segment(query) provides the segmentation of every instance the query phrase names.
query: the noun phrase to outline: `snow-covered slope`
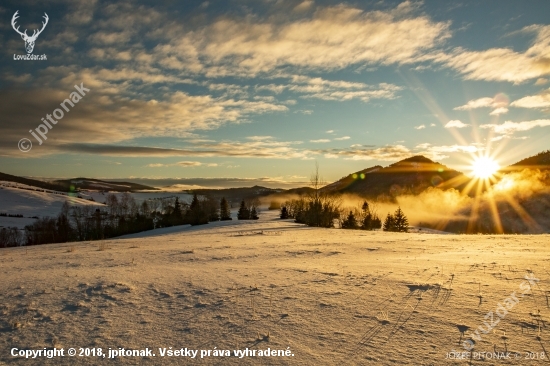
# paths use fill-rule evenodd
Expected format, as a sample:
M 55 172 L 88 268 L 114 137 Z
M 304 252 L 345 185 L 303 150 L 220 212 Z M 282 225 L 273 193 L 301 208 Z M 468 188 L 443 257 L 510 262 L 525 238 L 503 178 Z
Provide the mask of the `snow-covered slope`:
M 61 357 L 50 360 L 42 358 L 23 360 L 10 356 L 11 348 L 26 349 L 76 348 L 127 349 L 151 349 L 156 356 L 115 358 L 108 363 L 115 365 L 406 365 L 530 365 L 545 363 L 542 354 L 549 346 L 547 291 L 550 287 L 548 235 L 446 235 L 310 228 L 285 220 L 276 220 L 276 212 L 263 212 L 258 221 L 242 221 L 189 228 L 181 227 L 179 232 L 151 237 L 0 249 L 0 350 L 0 364 L 51 365 L 88 365 L 105 363 L 93 357 Z M 463 351 L 463 344 L 480 327 L 486 331 L 478 331 L 473 360 L 447 359 L 452 350 Z M 236 357 L 233 350 L 290 350 L 291 355 L 275 357 L 256 356 Z M 161 357 L 159 348 L 199 350 L 198 356 L 193 361 L 183 357 Z M 493 352 L 510 352 L 511 357 L 503 361 L 492 356 Z M 230 351 L 231 356 L 212 356 L 213 349 Z M 211 350 L 211 355 L 201 358 L 200 350 Z M 530 286 L 525 278 L 536 278 L 536 285 Z M 518 302 L 504 302 L 513 293 Z M 487 331 L 488 318 L 497 326 Z M 481 352 L 491 353 L 490 359 Z
M 75 197 L 62 193 L 19 184 L 0 182 L 0 213 L 4 213 L 10 215 L 23 215 L 25 218 L 9 217 L 0 216 L 0 227 L 15 226 L 21 228 L 33 222 L 29 217 L 41 217 L 48 216 L 52 217 L 58 215 L 64 202 L 69 202 L 70 206 L 87 205 L 91 205 L 99 207 L 105 206 L 99 203 Z

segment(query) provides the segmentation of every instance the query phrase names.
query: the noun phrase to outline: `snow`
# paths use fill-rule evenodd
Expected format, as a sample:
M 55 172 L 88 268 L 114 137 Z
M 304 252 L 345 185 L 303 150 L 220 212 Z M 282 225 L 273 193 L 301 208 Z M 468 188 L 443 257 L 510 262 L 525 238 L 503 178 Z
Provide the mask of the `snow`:
M 71 206 L 80 205 L 91 205 L 101 207 L 105 205 L 62 193 L 18 184 L 18 187 L 6 186 L 0 186 L 0 212 L 11 214 L 21 214 L 26 217 L 29 216 L 57 216 L 59 213 L 64 202 L 68 201 Z
M 475 345 L 475 352 L 519 352 L 519 358 L 474 360 L 472 364 L 497 365 L 521 365 L 534 363 L 525 361 L 525 352 L 541 353 L 548 349 L 549 334 L 545 324 L 537 340 L 536 317 L 548 322 L 550 312 L 545 298 L 550 281 L 547 269 L 549 235 L 452 235 L 373 232 L 312 228 L 276 218 L 278 211 L 263 211 L 257 221 L 233 221 L 193 227 L 176 227 L 174 231 L 123 239 L 0 249 L 0 330 L 0 364 L 17 362 L 9 353 L 10 348 L 35 349 L 58 347 L 89 347 L 139 349 L 152 348 L 157 356 L 145 358 L 128 357 L 111 360 L 113 364 L 189 364 L 183 357 L 160 358 L 158 347 L 189 348 L 197 350 L 291 349 L 294 357 L 212 357 L 194 360 L 193 364 L 278 365 L 425 365 L 467 364 L 471 362 L 444 359 L 451 350 L 463 351 L 461 343 L 486 320 L 485 316 L 514 292 L 520 301 L 499 322 L 493 332 L 482 333 Z M 58 365 L 87 365 L 101 363 L 92 357 L 62 357 L 48 362 Z M 520 287 L 529 273 L 539 280 L 531 291 L 520 297 Z M 43 358 L 20 361 L 29 366 L 47 364 Z M 463 337 L 459 331 L 469 326 Z
M 76 194 L 69 194 L 40 188 L 23 184 L 5 181 L 0 181 L 0 213 L 4 213 L 14 215 L 23 215 L 23 218 L 8 217 L 0 216 L 0 228 L 5 227 L 15 227 L 22 229 L 27 225 L 31 224 L 35 221 L 30 217 L 43 217 L 47 216 L 54 217 L 58 215 L 64 202 L 68 201 L 70 206 L 78 206 L 89 205 L 96 206 L 100 208 L 105 207 L 104 203 L 107 193 L 99 191 L 85 190 Z M 179 197 L 182 202 L 190 202 L 192 198 L 190 194 L 156 191 L 149 192 L 136 192 L 130 193 L 134 198 L 138 204 L 145 200 L 162 198 Z M 116 196 L 120 197 L 123 193 L 113 192 Z M 94 200 L 90 202 L 90 197 Z M 75 197 L 78 195 L 83 198 Z

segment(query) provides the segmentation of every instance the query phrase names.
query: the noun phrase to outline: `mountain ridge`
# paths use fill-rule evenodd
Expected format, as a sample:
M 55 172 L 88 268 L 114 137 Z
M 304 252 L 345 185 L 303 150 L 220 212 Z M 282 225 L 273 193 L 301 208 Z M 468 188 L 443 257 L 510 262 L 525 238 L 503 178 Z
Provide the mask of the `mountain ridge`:
M 353 193 L 368 198 L 382 199 L 386 200 L 402 194 L 417 194 L 430 187 L 463 189 L 469 179 L 463 173 L 450 168 L 440 163 L 435 162 L 421 155 L 415 155 L 384 167 L 378 165 L 352 173 L 345 177 L 322 188 L 325 191 L 337 193 Z

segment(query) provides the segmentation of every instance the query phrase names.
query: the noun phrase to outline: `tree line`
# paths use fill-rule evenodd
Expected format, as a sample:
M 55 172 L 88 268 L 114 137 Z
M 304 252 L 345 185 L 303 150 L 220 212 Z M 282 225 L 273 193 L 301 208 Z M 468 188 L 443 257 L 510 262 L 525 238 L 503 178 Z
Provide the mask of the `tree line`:
M 302 223 L 309 226 L 318 227 L 332 228 L 337 225 L 343 229 L 375 230 L 381 228 L 385 231 L 398 232 L 408 232 L 409 225 L 408 220 L 400 207 L 392 214 L 388 213 L 383 225 L 381 220 L 372 204 L 364 201 L 360 208 L 352 209 L 347 213 L 348 211 L 340 208 L 337 197 L 321 200 L 317 202 L 310 197 L 300 197 L 302 198 L 288 200 L 282 204 L 280 215 L 280 219 L 293 219 L 297 223 Z
M 100 240 L 153 229 L 187 224 L 194 225 L 201 225 L 209 222 L 223 220 L 231 220 L 231 214 L 228 201 L 224 198 L 219 201 L 206 197 L 200 199 L 195 193 L 190 203 L 181 202 L 178 197 L 146 200 L 139 205 L 130 193 L 123 193 L 120 195 L 110 194 L 106 196 L 105 207 L 99 208 L 92 206 L 78 206 L 70 207 L 68 203 L 64 203 L 57 217 L 45 217 L 37 219 L 33 224 L 25 226 L 23 234 L 16 228 L 4 228 L 0 230 L 0 247 L 24 245 L 34 245 L 75 241 Z
M 360 208 L 356 208 L 349 211 L 342 209 L 340 197 L 329 192 L 321 189 L 322 184 L 317 169 L 311 180 L 312 192 L 298 198 L 288 200 L 281 205 L 280 219 L 293 219 L 297 223 L 302 223 L 314 227 L 319 227 L 330 228 L 335 227 L 335 223 L 339 223 L 339 227 L 343 229 L 352 229 L 373 230 L 382 228 L 382 222 L 377 213 L 376 206 L 364 201 Z M 392 215 L 388 213 L 383 227 L 383 231 L 408 232 L 408 220 L 399 206 L 396 212 Z M 277 207 L 277 204 L 272 202 L 270 207 Z

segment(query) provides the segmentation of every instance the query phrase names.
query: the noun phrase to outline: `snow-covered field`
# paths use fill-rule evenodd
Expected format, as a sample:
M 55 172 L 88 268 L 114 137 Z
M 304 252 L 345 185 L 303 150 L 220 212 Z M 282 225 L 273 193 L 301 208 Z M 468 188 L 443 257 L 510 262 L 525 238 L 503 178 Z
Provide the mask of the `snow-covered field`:
M 35 221 L 30 217 L 43 217 L 47 216 L 54 217 L 60 213 L 63 203 L 67 201 L 72 206 L 76 206 L 91 205 L 103 208 L 107 193 L 99 191 L 83 191 L 78 193 L 79 198 L 74 194 L 68 195 L 67 193 L 45 190 L 40 188 L 12 182 L 0 181 L 0 213 L 4 213 L 14 215 L 23 215 L 24 218 L 0 216 L 0 229 L 3 227 L 15 227 L 22 229 L 27 225 L 31 224 Z M 179 197 L 181 202 L 190 202 L 192 198 L 190 194 L 158 191 L 152 191 L 150 192 L 136 192 L 130 193 L 135 200 L 139 204 L 145 200 L 167 198 Z M 111 193 L 119 197 L 123 194 L 116 192 Z M 94 200 L 90 202 L 90 197 Z
M 440 365 L 444 364 L 525 365 L 546 363 L 549 359 L 529 360 L 524 357 L 540 357 L 550 346 L 550 335 L 546 326 L 550 315 L 546 290 L 550 290 L 550 275 L 546 267 L 550 257 L 549 236 L 405 234 L 309 228 L 276 217 L 277 212 L 263 212 L 259 221 L 235 221 L 194 227 L 184 226 L 169 232 L 147 232 L 141 237 L 114 240 L 0 249 L 0 364 L 62 365 L 103 364 L 92 356 L 21 360 L 10 356 L 11 349 L 76 348 L 101 348 L 152 349 L 155 357 L 118 357 L 113 364 L 191 364 L 187 357 L 161 357 L 159 348 L 200 350 L 192 364 L 216 365 Z M 483 326 L 473 352 L 513 352 L 508 360 L 485 359 L 451 360 L 445 358 L 451 350 L 464 351 L 462 344 L 479 326 Z M 268 357 L 264 356 L 234 357 L 233 350 L 289 350 L 294 356 Z M 201 351 L 214 350 L 231 350 L 231 356 L 200 357 Z M 498 303 L 512 306 L 509 310 L 501 310 Z M 512 294 L 518 302 L 505 302 Z M 483 322 L 495 325 L 490 330 Z
M 5 217 L 0 215 L 0 228 L 14 226 L 23 229 L 25 225 L 31 224 L 35 220 L 28 217 L 42 217 L 47 216 L 54 217 L 58 215 L 64 202 L 68 201 L 71 206 L 84 205 L 91 205 L 101 207 L 105 205 L 96 202 L 92 202 L 88 200 L 70 196 L 53 191 L 45 190 L 35 187 L 9 182 L 0 182 L 0 213 L 4 213 L 14 215 L 23 215 L 25 218 Z

